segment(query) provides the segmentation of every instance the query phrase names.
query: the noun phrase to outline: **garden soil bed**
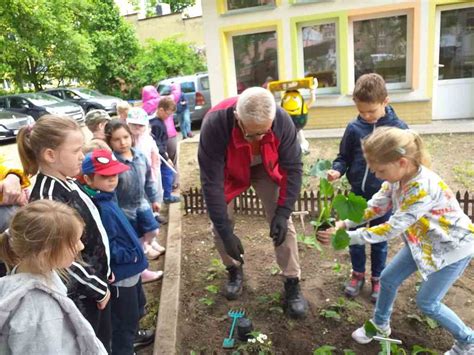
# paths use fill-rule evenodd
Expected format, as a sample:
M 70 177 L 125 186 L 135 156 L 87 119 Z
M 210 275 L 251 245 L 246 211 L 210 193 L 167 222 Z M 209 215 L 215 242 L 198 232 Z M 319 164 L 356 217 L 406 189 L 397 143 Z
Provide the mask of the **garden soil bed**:
M 374 343 L 364 346 L 356 344 L 351 338 L 351 332 L 372 315 L 373 307 L 369 300 L 369 284 L 354 302 L 349 302 L 343 297 L 342 286 L 350 273 L 350 261 L 348 252 L 334 252 L 331 247 L 325 247 L 322 252 L 299 243 L 302 272 L 302 290 L 310 305 L 309 313 L 304 320 L 292 320 L 282 313 L 281 305 L 278 299 L 283 287 L 281 276 L 277 275 L 277 268 L 271 241 L 268 236 L 268 228 L 263 217 L 236 216 L 236 234 L 241 237 L 245 250 L 245 279 L 243 295 L 236 301 L 227 301 L 220 290 L 226 279 L 226 272 L 218 262 L 219 256 L 214 246 L 207 217 L 203 215 L 188 215 L 182 217 L 182 275 L 177 354 L 226 354 L 231 352 L 222 348 L 222 343 L 230 328 L 230 320 L 226 315 L 229 309 L 243 308 L 253 321 L 254 329 L 268 335 L 273 343 L 273 351 L 277 354 L 311 354 L 313 350 L 323 345 L 332 345 L 338 349 L 333 354 L 342 354 L 344 349 L 352 349 L 358 354 L 377 354 L 380 348 Z M 434 349 L 440 353 L 451 347 L 453 340 L 447 332 L 439 328 L 431 329 L 426 322 L 421 323 L 413 318 L 422 317 L 415 304 L 417 275 L 412 275 L 401 288 L 396 302 L 392 319 L 392 337 L 403 341 L 403 347 L 410 351 L 415 344 Z M 474 324 L 473 292 L 474 271 L 471 266 L 451 289 L 444 301 L 470 325 Z M 341 320 L 322 317 L 321 312 L 330 309 L 342 296 L 343 310 L 339 312 Z M 390 242 L 390 259 L 402 245 L 399 238 Z M 302 232 L 300 223 L 295 220 L 298 232 Z M 218 287 L 220 292 L 213 294 L 214 286 Z M 306 233 L 310 234 L 309 225 Z

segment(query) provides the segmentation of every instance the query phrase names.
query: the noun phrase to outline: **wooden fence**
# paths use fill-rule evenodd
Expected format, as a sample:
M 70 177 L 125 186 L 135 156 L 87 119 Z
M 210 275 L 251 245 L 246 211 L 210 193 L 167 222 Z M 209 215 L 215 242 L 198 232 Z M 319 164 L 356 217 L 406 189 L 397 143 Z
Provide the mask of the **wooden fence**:
M 249 189 L 234 199 L 234 212 L 246 215 L 264 215 L 263 205 L 253 189 Z M 185 214 L 202 214 L 207 213 L 205 202 L 200 188 L 190 188 L 190 189 L 182 194 L 184 199 L 184 208 Z M 321 197 L 319 191 L 316 193 L 313 191 L 303 191 L 295 205 L 295 211 L 308 211 L 311 217 L 316 216 L 321 202 Z M 474 195 L 470 195 L 467 191 L 463 193 L 457 191 L 456 196 L 465 214 L 469 216 L 474 223 Z M 336 194 L 341 193 L 347 194 L 349 191 L 337 191 Z

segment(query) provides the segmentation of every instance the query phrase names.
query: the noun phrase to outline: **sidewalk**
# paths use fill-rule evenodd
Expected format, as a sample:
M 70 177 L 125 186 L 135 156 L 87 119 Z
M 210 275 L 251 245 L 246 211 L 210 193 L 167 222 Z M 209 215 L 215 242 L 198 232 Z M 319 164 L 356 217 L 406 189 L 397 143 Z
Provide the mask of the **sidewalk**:
M 409 125 L 411 129 L 416 131 L 421 134 L 435 134 L 458 133 L 474 133 L 474 119 L 462 119 L 458 120 L 436 120 L 429 124 L 417 124 Z M 345 128 L 338 128 L 336 129 L 323 129 L 305 130 L 304 133 L 306 138 L 342 138 Z

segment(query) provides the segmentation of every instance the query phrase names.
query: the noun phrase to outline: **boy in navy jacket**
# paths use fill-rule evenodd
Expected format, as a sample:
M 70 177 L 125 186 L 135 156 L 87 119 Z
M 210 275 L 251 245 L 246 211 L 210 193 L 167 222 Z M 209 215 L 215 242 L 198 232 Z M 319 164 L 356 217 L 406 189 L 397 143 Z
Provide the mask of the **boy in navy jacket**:
M 381 76 L 375 73 L 363 74 L 356 82 L 353 94 L 353 99 L 359 113 L 356 119 L 349 123 L 341 140 L 339 153 L 327 175 L 329 181 L 335 181 L 345 174 L 351 186 L 351 191 L 369 200 L 380 188 L 382 183 L 368 168 L 362 152 L 361 139 L 371 134 L 379 126 L 389 126 L 407 129 L 406 123 L 398 118 L 392 107 L 388 105 L 389 100 L 384 80 Z M 365 266 L 366 262 L 365 245 L 351 245 L 350 250 L 351 260 L 353 271 L 351 280 L 345 286 L 345 294 L 350 297 L 356 297 L 365 283 Z M 387 242 L 371 244 L 371 280 L 372 284 L 371 301 L 375 303 L 378 297 L 380 286 L 379 279 L 381 273 L 385 266 L 387 255 Z M 370 225 L 377 225 L 388 220 L 391 212 L 372 221 Z
M 87 154 L 82 164 L 82 172 L 86 183 L 85 190 L 97 205 L 100 212 L 102 222 L 107 233 L 109 240 L 111 259 L 111 267 L 114 277 L 111 289 L 112 337 L 112 354 L 133 354 L 139 320 L 144 313 L 144 308 L 146 301 L 140 277 L 142 271 L 148 267 L 148 263 L 135 230 L 119 207 L 116 201 L 115 192 L 118 182 L 118 174 L 128 170 L 128 166 L 118 161 L 111 151 L 97 149 Z M 157 277 L 161 277 L 163 272 L 159 271 Z M 154 339 L 152 334 L 149 343 Z

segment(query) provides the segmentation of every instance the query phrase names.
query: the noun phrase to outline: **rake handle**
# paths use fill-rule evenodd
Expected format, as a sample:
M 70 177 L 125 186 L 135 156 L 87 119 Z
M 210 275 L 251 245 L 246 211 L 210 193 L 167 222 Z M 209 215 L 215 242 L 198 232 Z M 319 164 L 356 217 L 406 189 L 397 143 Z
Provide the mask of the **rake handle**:
M 233 320 L 230 331 L 229 338 L 232 338 L 234 329 L 235 327 L 236 322 L 239 317 L 237 317 L 233 316 L 233 318 L 232 316 Z

